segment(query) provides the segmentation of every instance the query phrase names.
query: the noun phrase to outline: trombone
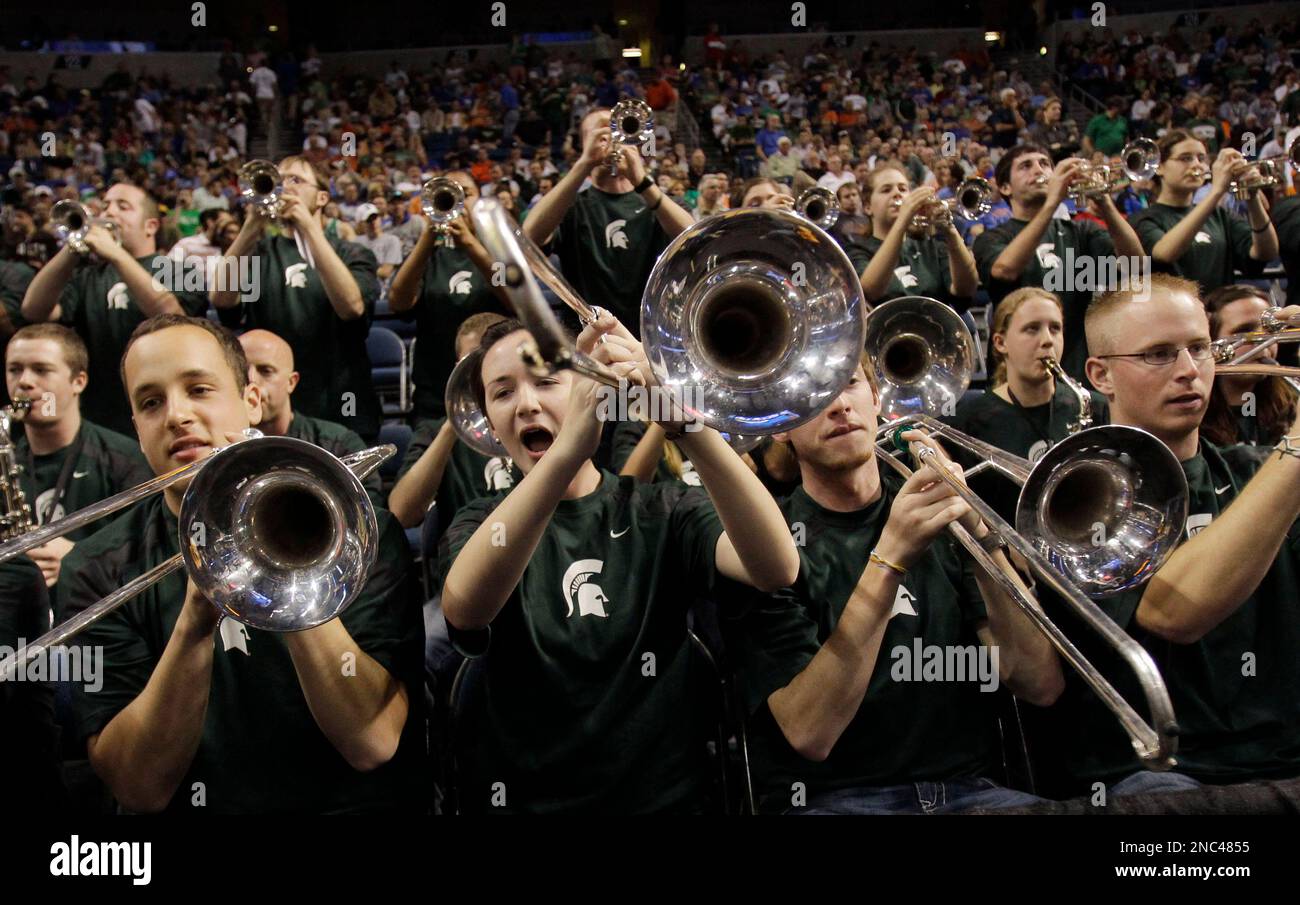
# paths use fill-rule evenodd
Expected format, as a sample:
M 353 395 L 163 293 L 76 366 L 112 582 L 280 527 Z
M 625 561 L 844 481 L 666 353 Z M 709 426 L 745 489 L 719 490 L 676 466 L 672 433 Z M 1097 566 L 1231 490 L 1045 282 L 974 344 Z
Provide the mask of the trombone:
M 1269 361 L 1257 361 L 1265 352 L 1282 342 L 1300 342 L 1300 326 L 1280 317 L 1281 308 L 1275 306 L 1265 309 L 1261 316 L 1261 325 L 1259 330 L 1236 334 L 1213 341 L 1211 347 L 1216 375 L 1244 374 L 1281 377 L 1293 389 L 1300 393 L 1300 368 L 1285 366 Z M 1295 142 L 1292 147 L 1297 147 L 1300 142 Z
M 1085 429 L 1055 445 L 1032 469 L 1027 461 L 959 431 L 918 410 L 927 396 L 907 395 L 911 384 L 885 381 L 881 384 L 882 410 L 897 411 L 911 404 L 913 412 L 878 428 L 876 446 L 885 462 L 906 478 L 912 471 L 895 456 L 896 450 L 908 450 L 967 502 L 1001 540 L 1023 557 L 1037 577 L 1050 587 L 1130 665 L 1140 682 L 1153 721 L 1149 725 L 966 530 L 954 522 L 949 531 L 1023 611 L 1115 715 L 1128 734 L 1138 757 L 1149 770 L 1166 770 L 1174 765 L 1177 729 L 1167 690 L 1151 655 L 1107 616 L 1090 597 L 1105 597 L 1136 586 L 1150 577 L 1174 549 L 1185 525 L 1188 494 L 1180 464 L 1163 443 L 1143 430 L 1118 425 Z M 916 427 L 957 444 L 982 459 L 967 475 L 989 467 L 1022 485 L 1014 529 L 942 464 L 925 444 L 904 442 L 900 434 Z M 891 312 L 885 304 L 872 311 L 869 322 L 883 311 L 907 354 L 903 359 L 916 367 L 911 351 L 928 343 L 935 325 L 948 323 L 940 302 L 913 297 Z M 969 370 L 932 381 L 950 394 L 969 381 Z M 961 356 L 943 348 L 934 351 L 938 361 L 961 360 Z M 876 347 L 891 346 L 887 338 Z
M 18 664 L 66 640 L 119 608 L 133 597 L 182 567 L 201 593 L 224 615 L 252 627 L 275 632 L 299 631 L 318 626 L 340 615 L 358 594 L 378 553 L 378 527 L 372 505 L 360 481 L 397 451 L 393 445 L 376 446 L 339 459 L 312 444 L 289 437 L 265 437 L 250 429 L 247 438 L 86 508 L 0 544 L 0 563 L 188 479 L 178 518 L 180 552 L 147 571 L 15 653 L 0 666 L 0 682 L 11 678 Z
M 56 234 L 61 241 L 79 255 L 88 255 L 91 251 L 85 240 L 91 228 L 98 226 L 107 230 L 114 242 L 120 246 L 122 243 L 121 230 L 117 223 L 106 218 L 95 218 L 87 207 L 76 201 L 64 199 L 56 203 L 50 211 L 50 222 Z
M 864 336 L 864 306 L 859 279 L 845 253 L 831 237 L 794 212 L 749 208 L 720 213 L 697 223 L 677 236 L 661 255 L 648 279 L 641 305 L 641 335 L 655 382 L 675 400 L 687 417 L 737 439 L 786 431 L 807 421 L 839 395 L 856 369 Z M 534 268 L 550 282 L 553 270 L 493 199 L 483 199 L 472 210 L 477 235 L 495 261 L 502 263 L 505 286 L 516 314 L 533 337 L 520 353 L 537 374 L 567 368 L 612 387 L 620 387 L 619 376 L 576 349 L 543 299 L 534 279 Z M 556 273 L 559 296 L 587 322 L 598 315 Z

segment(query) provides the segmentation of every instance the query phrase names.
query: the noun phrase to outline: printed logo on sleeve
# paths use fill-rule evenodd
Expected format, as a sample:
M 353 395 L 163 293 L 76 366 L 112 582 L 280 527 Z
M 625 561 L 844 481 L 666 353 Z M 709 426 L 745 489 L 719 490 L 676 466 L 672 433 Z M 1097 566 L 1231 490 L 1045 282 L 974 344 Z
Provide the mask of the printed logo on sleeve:
M 1053 243 L 1042 243 L 1036 247 L 1035 251 L 1037 259 L 1041 268 L 1045 270 L 1050 270 L 1062 267 L 1061 257 L 1055 253 L 1055 247 Z
M 125 282 L 119 281 L 112 285 L 106 294 L 107 308 L 110 310 L 126 310 L 129 306 L 129 294 Z
M 911 288 L 917 286 L 919 281 L 917 277 L 912 273 L 910 265 L 903 265 L 894 269 L 895 276 L 899 281 L 903 288 Z

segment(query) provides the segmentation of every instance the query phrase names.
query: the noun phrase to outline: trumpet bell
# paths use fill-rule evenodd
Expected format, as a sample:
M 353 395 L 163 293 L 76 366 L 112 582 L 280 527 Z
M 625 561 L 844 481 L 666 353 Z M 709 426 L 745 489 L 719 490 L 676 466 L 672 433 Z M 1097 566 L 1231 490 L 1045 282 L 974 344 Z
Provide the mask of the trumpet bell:
M 966 325 L 953 309 L 934 299 L 921 296 L 907 296 L 891 300 L 874 308 L 867 318 L 865 349 L 874 367 L 880 391 L 881 416 L 887 418 L 920 413 L 951 414 L 969 385 L 974 366 L 974 342 Z
M 423 212 L 435 226 L 448 224 L 464 213 L 465 195 L 463 187 L 456 180 L 446 177 L 435 177 L 424 184 L 421 191 L 421 207 Z
M 238 184 L 241 199 L 245 204 L 258 209 L 265 217 L 274 218 L 278 214 L 282 187 L 280 175 L 277 167 L 268 160 L 251 160 L 244 164 L 238 172 Z
M 1018 532 L 1088 597 L 1109 597 L 1144 583 L 1157 571 L 1180 541 L 1187 516 L 1188 490 L 1181 464 L 1165 444 L 1148 432 L 1132 427 L 1113 425 L 1086 429 L 1055 444 L 1032 469 L 1020 492 L 1015 521 Z
M 254 628 L 280 632 L 306 630 L 335 618 L 355 599 L 377 557 L 378 531 L 374 510 L 360 481 L 347 465 L 315 445 L 289 437 L 264 437 L 235 444 L 216 451 L 192 479 L 183 499 L 179 520 L 183 561 L 194 584 L 224 614 Z
M 859 361 L 864 334 L 864 304 L 858 276 L 844 251 L 826 232 L 791 211 L 752 208 L 725 212 L 698 222 L 675 238 L 658 260 L 643 293 L 641 339 L 659 385 L 675 390 L 686 412 L 722 433 L 761 435 L 787 430 L 808 421 L 843 391 Z
M 614 144 L 633 144 L 647 141 L 652 137 L 654 130 L 652 110 L 645 101 L 638 99 L 625 99 L 616 103 L 610 114 L 611 139 Z
M 824 230 L 830 229 L 838 219 L 840 210 L 836 195 L 824 187 L 812 187 L 801 193 L 795 204 L 794 210 Z
M 1131 142 L 1124 147 L 1121 153 L 1125 175 L 1132 183 L 1147 181 L 1155 175 L 1160 163 L 1160 156 L 1158 147 L 1154 141 L 1144 138 L 1140 138 Z
M 457 436 L 473 450 L 487 457 L 509 457 L 509 453 L 496 438 L 486 415 L 478 403 L 473 390 L 472 370 L 480 366 L 481 358 L 475 351 L 462 359 L 454 368 L 447 382 L 445 393 L 445 404 L 447 416 Z

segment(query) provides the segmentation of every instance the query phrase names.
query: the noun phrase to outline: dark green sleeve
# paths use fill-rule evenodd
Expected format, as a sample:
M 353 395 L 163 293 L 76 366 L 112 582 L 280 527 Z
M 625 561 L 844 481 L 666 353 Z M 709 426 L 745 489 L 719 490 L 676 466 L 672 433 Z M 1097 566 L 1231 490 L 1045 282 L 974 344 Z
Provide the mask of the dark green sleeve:
M 144 690 L 155 666 L 155 660 L 142 633 L 132 625 L 128 603 L 84 630 L 78 637 L 79 643 L 103 650 L 102 687 L 94 693 L 88 692 L 82 683 L 73 684 L 73 709 L 78 740 L 83 740 L 103 730 L 113 718 Z M 59 586 L 59 604 L 63 614 L 74 614 L 83 610 L 122 585 L 110 558 L 95 553 L 88 540 L 74 546 L 63 561 Z
M 617 422 L 611 440 L 610 469 L 620 473 L 646 432 L 646 424 L 633 419 Z
M 398 521 L 384 509 L 376 512 L 379 529 L 379 550 L 375 564 L 368 573 L 362 591 L 340 617 L 349 634 L 359 647 L 395 677 L 410 683 L 413 676 L 418 683 L 422 661 L 423 626 L 418 597 L 414 594 L 407 541 Z M 408 687 L 408 693 L 415 694 L 418 688 Z
M 724 621 L 726 644 L 739 669 L 746 713 L 753 714 L 760 710 L 773 692 L 785 687 L 808 666 L 819 650 L 818 628 L 794 590 L 786 589 L 768 595 L 730 583 L 738 598 L 733 610 L 734 617 Z
M 409 442 L 397 475 L 399 481 L 403 478 L 430 447 L 445 420 L 444 418 L 422 421 L 415 429 Z
M 722 523 L 706 490 L 701 487 L 687 487 L 670 481 L 653 485 L 664 493 L 681 493 L 670 517 L 670 532 L 679 543 L 682 559 L 688 573 L 704 594 L 711 593 L 717 584 L 716 547 L 723 530 Z
M 1070 221 L 1075 224 L 1076 234 L 1081 251 L 1095 259 L 1112 256 L 1116 253 L 1113 238 L 1107 230 L 1093 222 L 1082 220 Z
M 1131 224 L 1137 234 L 1144 251 L 1149 255 L 1153 253 L 1154 247 L 1168 231 L 1153 214 L 1146 213 L 1133 218 Z M 1157 263 L 1153 260 L 1153 267 Z
M 380 286 L 377 274 L 378 262 L 372 251 L 357 243 L 337 240 L 332 244 L 340 258 L 350 272 L 357 284 L 365 304 L 364 320 L 368 324 L 373 316 L 375 303 L 380 296 Z
M 1268 262 L 1255 260 L 1251 255 L 1253 232 L 1247 220 L 1233 215 L 1225 209 L 1217 208 L 1215 214 L 1222 217 L 1225 236 L 1227 236 L 1230 259 L 1229 265 L 1231 270 L 1239 270 L 1247 277 L 1256 277 L 1261 273 Z M 1236 278 L 1230 274 L 1229 279 Z
M 992 266 L 1010 242 L 1001 231 L 988 230 L 976 237 L 972 250 L 975 257 L 981 283 L 989 293 L 991 302 L 995 304 L 1016 287 L 1019 283 L 995 279 L 992 274 Z
M 439 544 L 439 584 L 444 580 L 456 558 L 473 535 L 505 496 L 505 494 L 478 498 L 461 507 L 450 525 L 443 534 Z M 447 625 L 450 639 L 454 647 L 465 656 L 472 657 L 485 653 L 490 643 L 490 627 L 479 630 L 461 630 L 448 621 Z
M 81 303 L 86 293 L 86 285 L 93 270 L 83 262 L 79 262 L 71 277 L 60 293 L 58 304 L 61 310 L 60 323 L 74 328 Z M 89 340 L 88 336 L 82 339 Z
M 849 242 L 846 247 L 846 252 L 853 266 L 855 271 L 860 277 L 872 259 L 871 253 L 865 248 L 857 242 Z

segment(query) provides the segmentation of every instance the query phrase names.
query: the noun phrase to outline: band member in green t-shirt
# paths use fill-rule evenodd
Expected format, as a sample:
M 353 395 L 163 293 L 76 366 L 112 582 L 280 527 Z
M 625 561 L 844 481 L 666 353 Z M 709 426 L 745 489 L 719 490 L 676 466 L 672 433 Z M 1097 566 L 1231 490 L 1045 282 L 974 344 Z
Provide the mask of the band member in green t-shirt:
M 182 571 L 172 573 L 82 632 L 79 642 L 103 648 L 103 686 L 93 693 L 74 687 L 76 726 L 92 765 L 124 808 L 137 812 L 210 813 L 311 813 L 407 809 L 419 805 L 418 774 L 413 768 L 423 737 L 422 720 L 407 718 L 419 699 L 420 618 L 417 603 L 407 592 L 408 547 L 397 523 L 383 510 L 378 511 L 378 555 L 358 596 L 340 617 L 305 631 L 270 633 L 224 618 Z M 122 368 L 144 453 L 158 475 L 199 460 L 261 420 L 259 389 L 247 382 L 248 365 L 236 337 L 209 321 L 164 315 L 141 324 L 126 347 Z M 188 481 L 183 480 L 135 506 L 78 545 L 64 563 L 61 596 L 71 616 L 179 551 L 177 516 Z
M 873 231 L 859 245 L 851 244 L 846 248 L 860 276 L 866 300 L 874 305 L 904 295 L 920 295 L 943 301 L 960 311 L 969 307 L 980 282 L 974 257 L 953 223 L 937 230 L 934 236 L 911 235 L 912 221 L 917 212 L 935 199 L 934 189 L 925 186 L 914 189 L 900 164 L 882 164 L 872 170 L 867 177 L 866 200 Z
M 1204 142 L 1183 130 L 1171 130 L 1159 140 L 1160 164 L 1155 179 L 1159 190 L 1155 203 L 1133 217 L 1133 225 L 1146 251 L 1151 254 L 1153 269 L 1171 272 L 1198 283 L 1203 294 L 1233 282 L 1236 269 L 1249 275 L 1261 273 L 1263 266 L 1279 254 L 1278 238 L 1261 191 L 1251 191 L 1246 220 L 1241 219 L 1219 204 L 1229 192 L 1231 182 L 1246 171 L 1250 165 L 1236 148 L 1222 148 L 1211 166 Z M 1211 178 L 1210 191 L 1195 205 L 1192 198 L 1204 184 L 1207 173 Z
M 1061 298 L 1064 314 L 1064 347 L 1062 365 L 1076 380 L 1084 380 L 1084 363 L 1087 353 L 1083 318 L 1094 291 L 1112 288 L 1099 282 L 1109 269 L 1103 265 L 1115 255 L 1128 260 L 1130 266 L 1144 255 L 1138 237 L 1108 195 L 1089 201 L 1089 210 L 1106 224 L 1105 230 L 1090 221 L 1057 218 L 1056 213 L 1084 162 L 1070 157 L 1053 166 L 1048 150 L 1024 143 L 1010 149 L 998 162 L 995 172 L 996 186 L 1012 207 L 1012 218 L 979 236 L 972 247 L 982 281 L 994 305 L 1016 287 L 1034 286 L 1052 289 Z M 1059 292 L 1051 283 L 1060 283 Z
M 1282 377 L 1257 375 L 1222 375 L 1216 377 L 1201 430 L 1205 438 L 1220 446 L 1240 443 L 1271 446 L 1279 440 L 1293 419 L 1297 398 L 1296 392 Z M 1221 287 L 1207 294 L 1204 300 L 1213 339 L 1220 339 L 1240 333 L 1260 331 L 1261 315 L 1274 304 L 1268 292 L 1255 286 L 1236 284 Z M 1277 359 L 1265 351 L 1253 361 L 1264 364 L 1275 364 Z M 1254 346 L 1242 346 L 1237 352 L 1246 352 Z
M 134 328 L 149 317 L 164 313 L 202 315 L 208 306 L 204 294 L 155 283 L 153 275 L 159 250 L 158 237 L 162 222 L 157 200 L 141 187 L 119 182 L 104 193 L 105 219 L 117 224 L 122 244 L 115 242 L 107 229 L 97 225 L 88 230 L 84 242 L 94 256 L 84 259 L 66 244 L 33 278 L 22 301 L 21 314 L 29 322 L 59 321 L 73 328 L 88 346 L 88 380 L 82 403 L 87 417 L 119 433 L 132 437 L 135 431 L 118 370 L 122 352 Z
M 611 150 L 610 109 L 593 109 L 581 120 L 582 153 L 580 158 L 558 184 L 535 204 L 522 229 L 538 245 L 551 245 L 559 255 L 564 274 L 582 298 L 599 300 L 610 311 L 634 334 L 639 334 L 642 293 L 657 258 L 669 241 L 693 224 L 693 218 L 662 191 L 648 174 L 637 145 L 621 145 L 617 175 L 611 175 L 607 160 Z M 586 190 L 578 191 L 589 177 L 591 184 Z
M 1277 449 L 1242 446 L 1220 447 L 1199 435 L 1214 379 L 1209 323 L 1194 283 L 1168 274 L 1154 274 L 1149 298 L 1135 300 L 1133 291 L 1110 293 L 1098 299 L 1088 311 L 1089 378 L 1109 401 L 1112 423 L 1140 427 L 1160 438 L 1180 460 L 1190 488 L 1186 538 L 1148 583 L 1097 603 L 1149 650 L 1166 681 L 1179 727 L 1177 762 L 1173 773 L 1139 771 L 1131 743 L 1094 696 L 1073 682 L 1054 711 L 1060 720 L 1053 730 L 1078 791 L 1097 791 L 1089 783 L 1104 782 L 1110 795 L 1300 775 L 1300 672 L 1300 607 L 1296 606 L 1300 576 L 1300 457 L 1300 423 L 1292 422 Z M 1129 700 L 1141 700 L 1129 672 L 1113 655 L 1098 654 L 1093 662 Z M 1096 646 L 1083 634 L 1075 634 L 1086 656 Z M 1300 308 L 1287 308 L 1284 315 L 1300 316 Z
M 717 432 L 671 420 L 666 425 L 693 462 L 704 486 L 693 489 L 681 482 L 646 483 L 600 470 L 591 461 L 601 435 L 596 384 L 567 370 L 541 377 L 528 369 L 517 350 L 528 335 L 516 320 L 493 325 L 483 336 L 477 391 L 496 435 L 526 475 L 511 491 L 469 503 L 444 536 L 442 607 L 454 642 L 466 653 L 483 655 L 480 704 L 456 720 L 474 742 L 459 758 L 465 766 L 460 797 L 470 811 L 688 812 L 702 808 L 702 738 L 693 730 L 692 701 L 707 690 L 696 688 L 686 621 L 693 601 L 709 593 L 719 575 L 769 591 L 791 584 L 798 572 L 799 558 L 776 503 Z M 607 313 L 579 336 L 578 347 L 640 385 L 652 380 L 641 345 Z

